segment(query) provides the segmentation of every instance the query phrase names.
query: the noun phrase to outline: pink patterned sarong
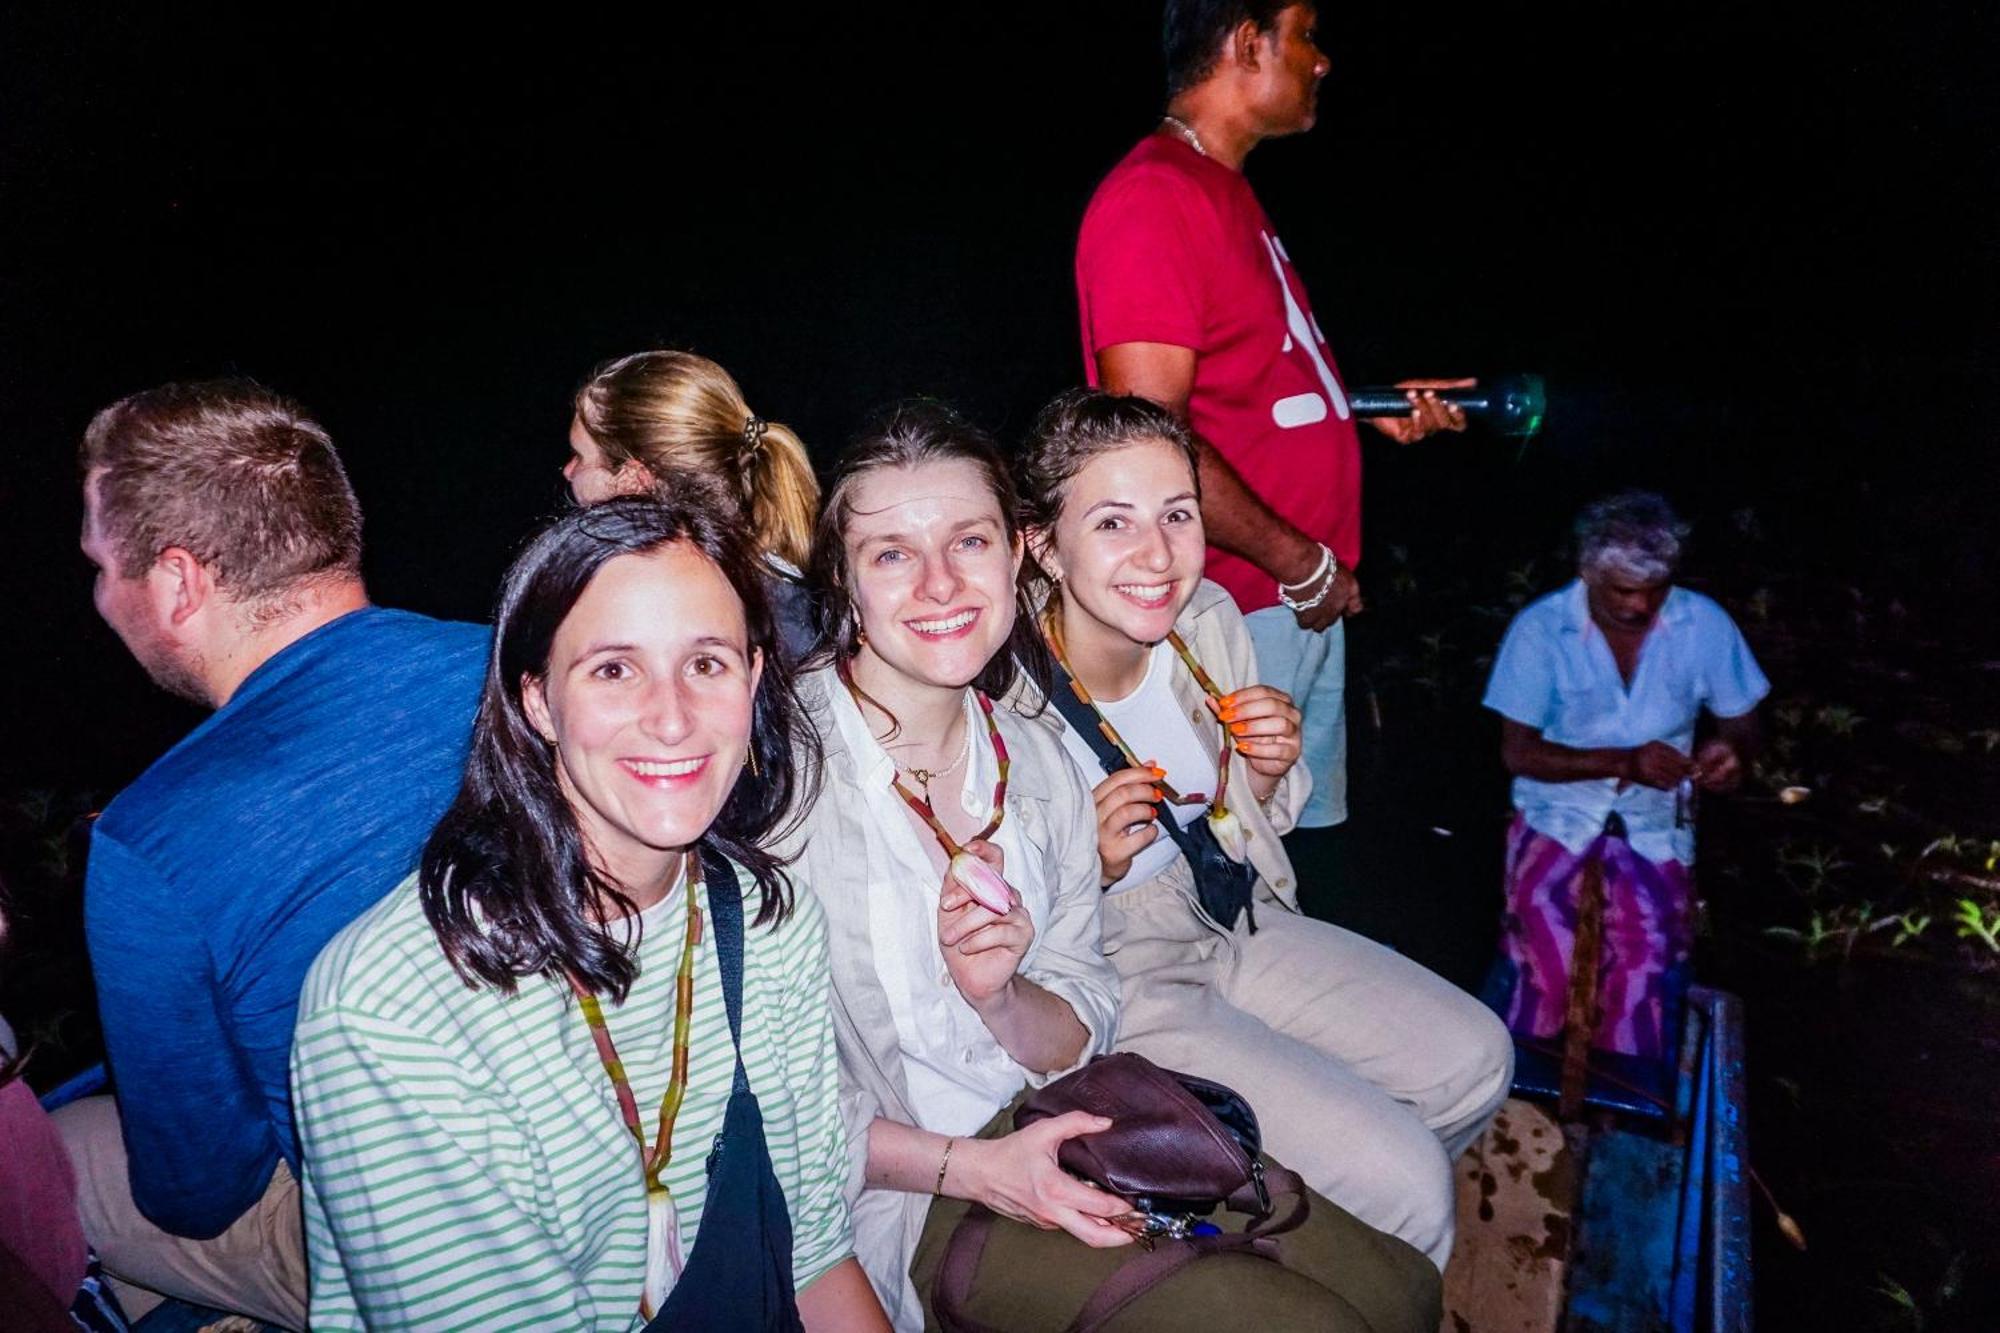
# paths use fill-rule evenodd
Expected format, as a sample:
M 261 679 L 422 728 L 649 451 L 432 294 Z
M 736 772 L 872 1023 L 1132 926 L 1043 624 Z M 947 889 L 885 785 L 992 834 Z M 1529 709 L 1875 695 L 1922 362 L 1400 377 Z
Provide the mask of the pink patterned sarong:
M 1517 983 L 1504 1018 L 1510 1029 L 1526 1036 L 1552 1040 L 1560 1035 L 1566 1011 L 1569 965 L 1576 923 L 1576 901 L 1586 860 L 1594 855 L 1604 858 L 1605 909 L 1599 988 L 1600 1017 L 1591 1045 L 1599 1049 L 1658 1059 L 1677 1024 L 1671 1012 L 1670 975 L 1690 956 L 1693 923 L 1691 874 L 1679 860 L 1656 864 L 1636 854 L 1622 836 L 1601 835 L 1581 854 L 1569 851 L 1559 840 L 1533 830 L 1517 812 L 1508 829 L 1506 899 L 1501 948 L 1517 970 Z

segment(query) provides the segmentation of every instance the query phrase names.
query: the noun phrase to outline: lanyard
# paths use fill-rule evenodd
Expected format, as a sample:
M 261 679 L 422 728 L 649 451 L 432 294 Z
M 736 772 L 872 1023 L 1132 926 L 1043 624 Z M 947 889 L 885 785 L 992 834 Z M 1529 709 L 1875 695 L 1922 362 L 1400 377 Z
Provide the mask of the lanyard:
M 697 899 L 704 881 L 699 858 L 691 849 L 686 855 L 682 889 L 686 900 L 686 930 L 677 973 L 670 1081 L 660 1103 L 657 1135 L 649 1148 L 641 1125 L 636 1100 L 608 1029 L 599 999 L 566 970 L 565 976 L 577 996 L 605 1072 L 613 1086 L 622 1117 L 638 1149 L 646 1191 L 648 1222 L 648 1265 L 641 1301 L 641 1316 L 649 1320 L 669 1285 L 667 1268 L 676 1277 L 684 1264 L 679 1252 L 677 1212 L 662 1174 L 671 1161 L 673 1127 L 687 1090 L 695 953 L 703 932 L 703 914 Z
M 981 691 L 975 690 L 974 695 L 981 710 L 997 765 L 998 777 L 992 799 L 992 813 L 988 822 L 970 841 L 988 839 L 999 829 L 1004 816 L 1004 800 L 1009 780 L 1010 760 L 1006 745 L 998 727 L 993 702 Z M 958 858 L 964 849 L 943 826 L 929 800 L 911 790 L 893 771 L 890 785 L 935 834 L 948 858 Z M 852 695 L 866 723 L 865 698 L 853 678 L 848 663 L 842 662 L 839 668 L 840 677 Z
M 1109 721 L 1105 719 L 1067 658 L 1059 624 L 1059 611 L 1051 608 L 1043 622 L 1045 635 L 1056 658 L 1068 676 L 1073 693 L 1097 716 L 1099 729 L 1132 767 L 1145 767 Z M 1228 814 L 1225 799 L 1228 785 L 1230 762 L 1234 747 L 1225 727 L 1217 760 L 1216 790 L 1211 805 L 1211 820 L 1220 820 Z M 1220 703 L 1224 696 L 1210 676 L 1194 657 L 1176 630 L 1169 632 L 1168 641 L 1208 697 Z M 1161 779 L 1157 784 L 1167 800 L 1177 805 L 1198 804 L 1203 798 L 1183 796 Z

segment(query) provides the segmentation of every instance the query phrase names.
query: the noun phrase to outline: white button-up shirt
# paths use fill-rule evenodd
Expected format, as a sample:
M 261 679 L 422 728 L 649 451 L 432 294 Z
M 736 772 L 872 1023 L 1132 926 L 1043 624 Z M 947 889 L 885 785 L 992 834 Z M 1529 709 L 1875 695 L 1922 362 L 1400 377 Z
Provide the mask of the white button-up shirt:
M 1725 719 L 1751 712 L 1770 688 L 1735 622 L 1712 599 L 1680 587 L 1671 588 L 1643 644 L 1629 685 L 1622 677 L 1610 646 L 1590 617 L 1585 586 L 1579 579 L 1527 606 L 1510 625 L 1495 662 L 1483 704 L 1512 720 L 1536 729 L 1550 742 L 1577 749 L 1633 748 L 1657 739 L 1692 754 L 1695 725 L 1703 709 Z M 1580 853 L 1602 830 L 1607 816 L 1615 810 L 1624 820 L 1633 851 L 1656 862 L 1694 860 L 1693 829 L 1675 827 L 1676 793 L 1607 778 L 1558 784 L 1518 776 L 1513 783 L 1513 802 L 1530 826 Z
M 828 691 L 835 725 L 856 765 L 870 814 L 863 827 L 867 882 L 876 887 L 867 900 L 877 973 L 897 1029 L 911 1103 L 924 1128 L 949 1135 L 972 1135 L 1019 1092 L 1029 1075 L 999 1043 L 952 982 L 937 935 L 937 913 L 946 861 L 933 835 L 915 822 L 907 805 L 891 786 L 895 763 L 869 731 L 857 704 L 845 689 Z M 1025 974 L 1041 947 L 1040 930 L 1050 917 L 1051 893 L 1040 872 L 1042 855 L 1021 845 L 1017 820 L 1005 820 L 990 841 L 1002 850 L 1005 874 L 1037 927 L 1037 937 L 1018 967 Z M 982 824 L 990 817 L 998 769 L 984 716 L 969 688 L 963 698 L 972 749 L 959 799 L 966 813 Z

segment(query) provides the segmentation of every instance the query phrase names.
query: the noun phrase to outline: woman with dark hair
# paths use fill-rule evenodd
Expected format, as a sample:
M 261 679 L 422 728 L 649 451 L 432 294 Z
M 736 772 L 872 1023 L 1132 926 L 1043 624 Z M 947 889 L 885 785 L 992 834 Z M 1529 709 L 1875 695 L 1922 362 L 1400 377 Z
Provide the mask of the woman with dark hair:
M 564 475 L 578 504 L 594 504 L 617 495 L 643 493 L 673 475 L 704 476 L 726 492 L 743 516 L 765 568 L 759 572 L 788 660 L 794 663 L 813 647 L 812 611 L 801 579 L 817 511 L 818 485 L 803 443 L 788 426 L 752 413 L 737 382 L 718 363 L 688 351 L 654 350 L 620 357 L 597 366 L 576 392 Z
M 464 785 L 425 849 L 420 870 L 330 943 L 307 978 L 292 1059 L 303 1149 L 313 1328 L 548 1329 L 882 1327 L 882 1313 L 852 1257 L 822 916 L 764 847 L 794 803 L 811 798 L 812 734 L 801 726 L 748 540 L 708 488 L 676 481 L 653 498 L 623 498 L 561 518 L 532 542 L 507 575 Z
M 1087 786 L 1061 747 L 1056 716 L 1034 717 L 1000 704 L 1041 651 L 1016 580 L 1024 552 L 1010 477 L 989 439 L 945 408 L 923 403 L 893 409 L 837 463 L 816 538 L 813 577 L 822 612 L 822 651 L 800 689 L 825 747 L 822 793 L 797 837 L 799 874 L 827 911 L 845 1114 L 851 1147 L 856 1252 L 899 1330 L 935 1326 L 934 1283 L 949 1236 L 975 1203 L 1026 1227 L 1002 1224 L 986 1245 L 970 1317 L 991 1328 L 1059 1328 L 1133 1256 L 1130 1202 L 1071 1177 L 1057 1162 L 1064 1141 L 1108 1128 L 1109 1120 L 1075 1111 L 1011 1132 L 1010 1109 L 1024 1093 L 1109 1050 L 1116 1030 L 1116 977 L 1099 944 L 1097 844 Z M 1428 1271 L 1418 1256 L 1314 1203 L 1315 1222 L 1285 1240 L 1302 1256 L 1327 1256 L 1348 1282 L 1343 1294 L 1262 1259 L 1250 1279 L 1227 1257 L 1193 1266 L 1130 1304 L 1109 1328 L 1299 1327 L 1385 1330 L 1436 1325 L 1388 1274 L 1402 1257 Z
M 1193 440 L 1175 415 L 1143 399 L 1081 389 L 1059 396 L 1038 418 L 1020 462 L 1026 528 L 1044 633 L 1057 665 L 1050 695 L 1028 692 L 1028 703 L 1064 715 L 1067 750 L 1098 782 L 1093 792 L 1103 876 L 1105 946 L 1122 979 L 1121 1048 L 1236 1088 L 1260 1111 L 1267 1148 L 1334 1201 L 1427 1254 L 1441 1270 L 1451 1246 L 1455 1213 L 1451 1159 L 1481 1131 L 1510 1086 L 1511 1048 L 1502 1026 L 1474 998 L 1382 946 L 1300 913 L 1295 873 L 1280 839 L 1305 805 L 1311 778 L 1300 767 L 1300 712 L 1286 693 L 1260 683 L 1252 640 L 1229 593 L 1202 577 L 1205 544 Z

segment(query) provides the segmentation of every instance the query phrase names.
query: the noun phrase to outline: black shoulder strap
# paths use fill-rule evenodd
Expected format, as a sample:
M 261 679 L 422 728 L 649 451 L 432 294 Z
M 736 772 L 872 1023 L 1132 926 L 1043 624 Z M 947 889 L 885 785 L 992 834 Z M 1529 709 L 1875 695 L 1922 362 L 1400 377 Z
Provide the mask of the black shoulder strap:
M 1204 819 L 1186 828 L 1163 801 L 1155 803 L 1156 820 L 1185 857 L 1196 878 L 1197 894 L 1203 905 L 1225 930 L 1232 929 L 1239 913 L 1250 911 L 1249 929 L 1256 930 L 1251 888 L 1255 870 L 1231 861 L 1221 849 Z M 1075 690 L 1071 676 L 1060 662 L 1053 662 L 1050 699 L 1067 724 L 1085 741 L 1108 776 L 1129 767 L 1122 753 L 1104 733 L 1100 716 Z
M 1050 696 L 1052 702 L 1066 722 L 1083 740 L 1097 758 L 1107 776 L 1129 767 L 1117 747 L 1102 733 L 1100 716 L 1076 693 L 1072 678 L 1060 662 L 1052 663 L 1053 682 Z
M 735 1080 L 738 1087 L 747 1087 L 747 1075 L 741 1059 L 741 1020 L 744 943 L 743 901 L 734 866 L 717 849 L 703 841 L 700 850 L 708 906 L 733 1042 L 737 1050 Z

